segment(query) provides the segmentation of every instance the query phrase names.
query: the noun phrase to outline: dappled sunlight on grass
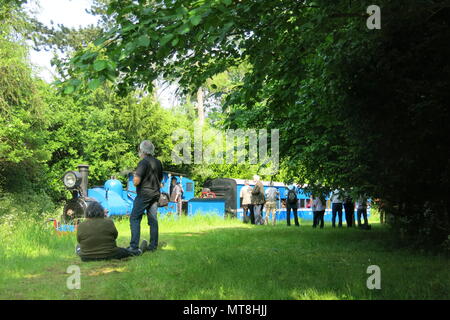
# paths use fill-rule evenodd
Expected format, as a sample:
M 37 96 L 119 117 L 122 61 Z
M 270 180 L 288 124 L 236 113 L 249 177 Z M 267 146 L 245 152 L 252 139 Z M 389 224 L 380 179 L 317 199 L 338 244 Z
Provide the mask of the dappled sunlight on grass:
M 169 244 L 167 245 L 163 248 L 160 250 L 167 251 L 173 251 L 177 250 L 176 246 L 173 245 L 173 244 Z
M 338 297 L 335 293 L 330 291 L 321 293 L 319 293 L 316 289 L 311 288 L 304 290 L 300 291 L 299 289 L 295 289 L 291 291 L 290 296 L 295 300 L 337 300 L 342 299 L 342 297 Z
M 74 254 L 75 234 L 58 237 L 53 233 L 28 225 L 14 230 L 15 241 L 6 238 L 2 245 L 7 250 L 0 251 L 0 298 L 65 299 L 410 299 L 449 298 L 449 284 L 442 281 L 448 274 L 448 259 L 441 257 L 428 257 L 393 247 L 387 240 L 387 229 L 376 224 L 371 231 L 352 229 L 331 229 L 328 224 L 323 230 L 314 229 L 305 221 L 300 228 L 287 227 L 281 223 L 275 226 L 259 226 L 247 225 L 235 219 L 223 219 L 215 217 L 181 218 L 160 219 L 160 240 L 168 244 L 163 248 L 121 261 L 101 261 L 84 263 Z M 366 288 L 367 266 L 373 264 L 379 265 L 383 275 L 383 290 L 374 293 Z M 74 264 L 81 268 L 81 290 L 70 290 L 66 289 L 67 267 Z M 118 246 L 127 247 L 130 239 L 129 220 L 123 219 L 114 221 L 119 231 Z M 148 239 L 149 229 L 144 218 L 141 227 L 141 239 Z
M 103 275 L 111 273 L 119 273 L 124 272 L 128 269 L 125 267 L 105 267 L 99 270 L 95 270 L 88 273 L 89 276 L 94 276 Z

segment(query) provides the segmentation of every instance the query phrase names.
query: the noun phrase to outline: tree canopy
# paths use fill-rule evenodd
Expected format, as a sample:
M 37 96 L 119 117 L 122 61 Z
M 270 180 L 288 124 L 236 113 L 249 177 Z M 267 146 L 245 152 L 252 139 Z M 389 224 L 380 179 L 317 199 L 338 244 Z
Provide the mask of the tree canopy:
M 80 161 L 92 162 L 92 175 L 95 182 L 134 164 L 136 146 L 143 137 L 153 139 L 163 160 L 170 163 L 171 134 L 177 127 L 193 132 L 195 112 L 191 99 L 202 87 L 200 98 L 211 104 L 205 129 L 280 129 L 280 172 L 266 178 L 309 185 L 312 190 L 342 188 L 351 192 L 355 197 L 364 193 L 383 204 L 383 208 L 394 217 L 391 222 L 419 243 L 440 244 L 446 241 L 450 232 L 449 210 L 450 140 L 447 128 L 449 121 L 450 69 L 448 61 L 450 54 L 450 7 L 443 0 L 380 0 L 377 4 L 381 9 L 381 29 L 370 30 L 367 25 L 369 3 L 353 1 L 229 0 L 96 0 L 92 12 L 101 16 L 101 24 L 80 30 L 61 27 L 49 28 L 23 15 L 20 8 L 23 1 L 3 1 L 0 15 L 7 23 L 0 25 L 0 140 L 0 184 L 4 187 L 24 166 L 45 174 L 42 179 L 49 179 L 52 192 L 60 192 L 58 179 L 64 170 Z M 28 37 L 34 39 L 37 46 L 57 48 L 67 55 L 55 58 L 60 80 L 56 83 L 60 91 L 34 78 L 26 58 L 27 48 L 23 40 Z M 186 103 L 180 107 L 167 110 L 159 106 L 152 93 L 154 82 L 161 79 L 176 82 L 184 90 Z M 248 177 L 257 167 L 216 164 L 208 167 L 179 165 L 201 183 L 206 177 L 225 176 Z
M 127 92 L 137 85 L 151 86 L 152 81 L 159 76 L 178 81 L 186 91 L 193 91 L 215 75 L 244 63 L 251 65 L 241 84 L 229 93 L 222 109 L 228 113 L 223 125 L 230 128 L 264 127 L 280 129 L 284 178 L 322 186 L 345 188 L 386 200 L 397 217 L 416 220 L 412 225 L 417 226 L 423 219 L 424 207 L 432 207 L 443 226 L 436 239 L 444 240 L 449 231 L 449 160 L 448 153 L 449 137 L 445 127 L 449 121 L 448 100 L 449 89 L 448 44 L 449 36 L 449 8 L 444 1 L 378 1 L 382 11 L 382 26 L 380 30 L 369 30 L 366 25 L 368 3 L 352 1 L 264 1 L 260 0 L 238 1 L 229 0 L 201 1 L 180 0 L 170 1 L 112 1 L 107 4 L 106 15 L 111 24 L 93 46 L 76 53 L 67 69 L 65 90 L 70 92 L 85 83 L 93 88 L 107 80 L 113 81 L 119 92 Z

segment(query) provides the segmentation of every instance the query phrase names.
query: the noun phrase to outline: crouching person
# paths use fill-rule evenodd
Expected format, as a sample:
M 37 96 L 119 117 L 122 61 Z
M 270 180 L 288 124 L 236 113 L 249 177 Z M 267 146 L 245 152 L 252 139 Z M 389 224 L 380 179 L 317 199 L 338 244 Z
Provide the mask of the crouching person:
M 106 211 L 100 203 L 96 202 L 91 202 L 86 209 L 86 220 L 79 225 L 77 231 L 77 239 L 78 243 L 76 251 L 83 262 L 116 259 L 123 259 L 135 255 L 140 255 L 142 252 L 142 248 L 138 254 L 132 252 L 124 248 L 117 247 L 116 240 L 118 236 L 118 232 L 112 220 L 105 218 Z M 147 247 L 147 241 L 143 239 L 141 246 Z

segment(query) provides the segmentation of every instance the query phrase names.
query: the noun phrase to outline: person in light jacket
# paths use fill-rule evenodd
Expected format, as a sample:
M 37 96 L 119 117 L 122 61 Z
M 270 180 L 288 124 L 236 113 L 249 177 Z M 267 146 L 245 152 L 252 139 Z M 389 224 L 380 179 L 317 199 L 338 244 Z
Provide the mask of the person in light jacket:
M 252 194 L 251 201 L 253 205 L 255 218 L 255 224 L 258 225 L 262 225 L 264 222 L 262 216 L 262 211 L 265 201 L 264 192 L 264 188 L 259 176 L 255 174 L 253 178 L 255 185 L 252 191 Z
M 249 184 L 249 180 L 245 180 L 244 183 L 244 187 L 242 187 L 240 191 L 241 205 L 243 209 L 243 222 L 246 223 L 248 222 L 248 213 L 250 210 L 250 220 L 251 224 L 255 224 L 255 220 L 252 202 L 251 201 L 252 193 L 251 195 L 252 189 Z

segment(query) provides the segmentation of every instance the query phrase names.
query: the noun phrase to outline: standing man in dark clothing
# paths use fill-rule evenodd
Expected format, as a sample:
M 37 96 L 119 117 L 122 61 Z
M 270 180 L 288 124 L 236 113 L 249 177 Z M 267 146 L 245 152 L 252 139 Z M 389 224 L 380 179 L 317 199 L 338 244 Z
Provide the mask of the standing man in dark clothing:
M 343 206 L 344 206 L 346 223 L 347 223 L 347 227 L 353 227 L 354 217 L 355 204 L 352 198 L 348 195 L 345 199 Z
M 343 201 L 341 197 L 341 192 L 337 189 L 332 192 L 331 197 L 332 218 L 332 225 L 333 229 L 335 227 L 336 215 L 338 216 L 339 222 L 338 226 L 342 228 L 342 219 Z
M 291 209 L 293 212 L 294 216 L 295 226 L 299 226 L 298 216 L 297 212 L 298 208 L 298 202 L 297 193 L 295 189 L 295 186 L 291 185 L 288 189 L 289 189 L 287 196 L 286 203 L 286 210 L 287 226 L 291 225 L 290 219 L 291 215 Z
M 138 164 L 134 177 L 133 182 L 136 187 L 137 196 L 134 201 L 133 208 L 130 217 L 131 238 L 129 250 L 132 252 L 137 252 L 140 238 L 140 224 L 145 210 L 147 212 L 148 224 L 150 227 L 150 243 L 147 250 L 152 251 L 156 250 L 158 246 L 158 227 L 157 214 L 158 202 L 160 195 L 161 182 L 163 178 L 163 170 L 161 162 L 154 157 L 154 146 L 150 141 L 146 140 L 140 143 L 139 151 L 139 155 L 142 160 Z

